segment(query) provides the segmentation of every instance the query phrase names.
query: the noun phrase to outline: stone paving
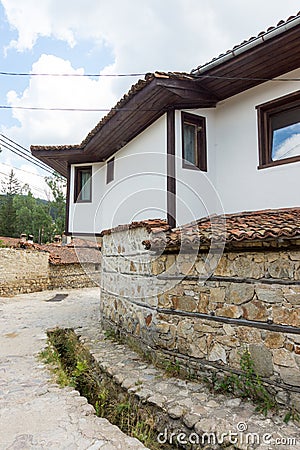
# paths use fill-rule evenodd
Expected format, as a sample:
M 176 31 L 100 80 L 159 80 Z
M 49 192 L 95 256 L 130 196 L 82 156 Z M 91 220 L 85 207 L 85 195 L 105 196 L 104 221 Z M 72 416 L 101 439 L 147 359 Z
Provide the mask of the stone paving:
M 99 288 L 62 291 L 47 291 L 30 294 L 24 294 L 11 298 L 0 298 L 0 450 L 48 449 L 55 450 L 81 450 L 146 449 L 139 441 L 127 436 L 106 420 L 97 417 L 92 406 L 72 388 L 60 388 L 51 380 L 51 376 L 45 366 L 37 357 L 46 342 L 46 330 L 56 326 L 71 327 L 86 326 L 98 323 L 99 297 Z M 65 293 L 69 295 L 61 301 L 50 301 L 58 293 Z
M 177 439 L 184 443 L 201 443 L 201 437 L 203 433 L 213 434 L 210 443 L 215 439 L 216 445 L 208 448 L 223 448 L 221 444 L 223 432 L 224 442 L 235 444 L 229 448 L 265 450 L 282 449 L 300 449 L 300 431 L 299 424 L 291 421 L 286 425 L 283 421 L 286 411 L 282 410 L 275 414 L 269 413 L 267 417 L 256 411 L 256 405 L 248 401 L 210 392 L 207 386 L 196 382 L 183 380 L 167 376 L 165 372 L 141 360 L 137 354 L 126 346 L 110 339 L 105 339 L 98 326 L 95 328 L 91 327 L 76 330 L 81 342 L 90 350 L 102 370 L 109 374 L 115 382 L 133 394 L 142 403 L 155 406 L 163 424 L 167 423 L 167 428 L 163 428 L 163 435 L 160 435 L 161 442 L 165 440 L 174 445 Z M 166 415 L 168 420 L 162 419 L 162 414 Z M 178 436 L 182 431 L 185 436 Z
M 255 406 L 248 402 L 210 393 L 206 387 L 198 383 L 167 377 L 163 372 L 140 359 L 138 355 L 123 345 L 104 338 L 99 327 L 99 288 L 77 290 L 51 291 L 21 295 L 11 298 L 0 298 L 0 450 L 35 449 L 71 450 L 79 449 L 102 450 L 119 449 L 124 450 L 145 448 L 140 442 L 127 436 L 106 420 L 95 416 L 93 407 L 87 404 L 86 399 L 70 388 L 59 388 L 52 380 L 47 368 L 37 359 L 37 355 L 45 345 L 47 329 L 57 326 L 74 327 L 82 342 L 88 346 L 102 369 L 108 373 L 116 383 L 120 384 L 144 403 L 152 405 L 168 417 L 171 425 L 180 424 L 193 435 L 200 435 L 204 432 L 220 436 L 222 432 L 233 433 L 235 448 L 264 450 L 275 449 L 300 449 L 300 428 L 292 422 L 284 424 L 281 416 L 264 416 L 255 412 Z M 249 432 L 260 437 L 254 445 L 246 445 L 245 437 Z M 55 296 L 59 293 L 68 294 L 64 299 Z

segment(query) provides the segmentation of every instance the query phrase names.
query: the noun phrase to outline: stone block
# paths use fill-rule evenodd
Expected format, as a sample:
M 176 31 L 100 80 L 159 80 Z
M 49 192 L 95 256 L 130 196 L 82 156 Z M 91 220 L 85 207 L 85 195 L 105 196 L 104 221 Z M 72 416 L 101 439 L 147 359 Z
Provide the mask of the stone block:
M 250 344 L 249 347 L 249 351 L 254 364 L 255 371 L 262 377 L 269 377 L 273 375 L 273 371 L 272 353 L 266 347 L 262 345 Z
M 184 311 L 192 312 L 197 310 L 197 304 L 196 300 L 192 297 L 186 296 L 182 296 L 178 297 L 173 297 L 171 298 L 172 304 L 173 309 L 178 309 Z
M 300 370 L 297 368 L 284 367 L 280 367 L 280 376 L 284 383 L 285 383 L 290 385 L 299 387 L 300 383 Z
M 247 304 L 242 306 L 243 313 L 243 317 L 248 320 L 260 320 L 264 321 L 268 319 L 268 311 L 266 305 L 261 302 L 261 301 L 257 300 L 253 300 L 248 303 Z
M 197 303 L 197 310 L 198 312 L 207 314 L 209 311 L 209 307 L 208 309 L 209 303 L 209 295 L 201 292 L 200 297 Z
M 232 263 L 228 259 L 227 255 L 225 254 L 224 253 L 218 264 L 214 272 L 214 275 L 224 277 L 237 276 L 237 275 Z
M 290 401 L 292 408 L 295 408 L 299 413 L 300 411 L 300 393 L 296 393 L 292 392 L 290 395 Z
M 272 304 L 277 303 L 282 303 L 284 300 L 282 289 L 278 288 L 274 286 L 256 286 L 255 288 L 255 292 L 257 296 L 258 300 L 262 301 L 263 302 Z
M 238 277 L 245 278 L 251 278 L 258 279 L 263 277 L 265 273 L 265 267 L 263 263 L 257 263 L 254 259 L 252 254 L 249 255 L 245 254 L 238 254 L 233 263 L 234 269 Z
M 215 287 L 217 288 L 212 287 L 210 290 L 210 298 L 211 302 L 216 303 L 224 303 L 225 299 L 226 290 L 225 288 Z
M 279 258 L 272 262 L 268 265 L 268 272 L 271 278 L 280 279 L 293 279 L 294 269 L 294 265 L 291 261 L 282 259 L 283 258 Z
M 239 305 L 244 303 L 247 302 L 253 298 L 254 294 L 254 286 L 250 284 L 240 283 L 231 283 L 228 288 L 226 298 L 227 296 L 227 303 L 233 303 Z
M 226 305 L 221 308 L 216 309 L 216 315 L 225 317 L 234 318 L 240 318 L 242 315 L 242 310 L 239 306 L 235 305 Z
M 221 344 L 217 343 L 215 343 L 209 352 L 208 359 L 210 361 L 221 361 L 225 364 L 227 363 L 227 359 L 226 352 L 224 348 Z
M 285 337 L 282 333 L 276 332 L 267 332 L 264 342 L 267 348 L 271 349 L 275 349 L 283 347 L 285 341 Z
M 297 367 L 294 356 L 292 353 L 287 350 L 283 348 L 279 348 L 281 349 L 274 349 L 273 352 L 273 360 L 274 364 L 281 366 L 293 368 Z
M 273 318 L 274 322 L 280 324 L 285 325 L 289 325 L 293 326 L 298 327 L 300 326 L 300 310 L 299 308 L 295 309 L 289 309 L 281 307 L 273 307 L 273 312 L 272 310 Z

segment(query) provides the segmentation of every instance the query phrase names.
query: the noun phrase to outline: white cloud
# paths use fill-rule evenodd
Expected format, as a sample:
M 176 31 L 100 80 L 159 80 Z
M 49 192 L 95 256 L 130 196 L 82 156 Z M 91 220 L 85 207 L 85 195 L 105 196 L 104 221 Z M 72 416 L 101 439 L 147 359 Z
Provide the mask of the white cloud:
M 71 77 L 31 77 L 28 87 L 19 95 L 16 91 L 9 91 L 7 95 L 7 104 L 19 107 L 66 108 L 74 108 L 95 109 L 104 108 L 109 109 L 116 99 L 111 92 L 108 78 L 102 78 L 95 80 L 88 77 Z M 13 109 L 13 117 L 19 121 L 20 125 L 3 130 L 4 134 L 13 135 L 15 141 L 20 141 L 26 146 L 33 144 L 66 144 L 79 143 L 85 137 L 87 130 L 91 129 L 105 113 L 91 112 L 41 111 Z M 74 69 L 69 61 L 64 60 L 53 55 L 47 55 L 43 54 L 32 67 L 32 72 L 47 73 L 84 74 L 84 69 Z
M 292 136 L 287 139 L 277 148 L 276 152 L 273 156 L 272 158 L 274 161 L 295 156 L 299 156 L 300 154 L 300 133 L 299 133 Z
M 271 9 L 269 2 L 230 0 L 142 0 L 138 2 L 130 0 L 79 0 L 72 2 L 61 0 L 45 0 L 38 2 L 34 0 L 1 0 L 11 27 L 17 30 L 18 38 L 9 43 L 10 51 L 24 52 L 33 48 L 39 37 L 50 37 L 55 40 L 63 40 L 71 47 L 84 40 L 91 42 L 91 46 L 109 45 L 115 57 L 114 63 L 104 69 L 103 73 L 119 73 L 142 72 L 158 70 L 191 70 L 234 45 L 291 14 L 295 14 L 297 6 L 295 0 L 273 0 Z M 97 80 L 84 77 L 72 78 L 57 78 L 31 77 L 28 87 L 20 94 L 15 91 L 10 91 L 7 96 L 9 104 L 22 106 L 104 108 L 113 106 L 116 100 L 126 91 L 134 80 L 126 78 L 120 79 L 101 78 Z M 101 118 L 101 113 L 72 112 L 46 112 L 24 111 L 14 109 L 13 114 L 21 125 L 4 130 L 25 145 L 36 144 L 56 144 L 79 143 Z M 51 55 L 41 55 L 31 68 L 35 72 L 58 72 L 76 73 L 70 62 Z M 83 72 L 83 68 L 76 71 Z
M 65 41 L 72 47 L 81 39 L 89 39 L 99 43 L 107 42 L 115 50 L 116 60 L 121 67 L 139 67 L 142 71 L 157 68 L 171 68 L 181 70 L 196 66 L 218 53 L 226 50 L 241 39 L 245 39 L 291 14 L 296 14 L 298 6 L 296 0 L 272 0 L 272 9 L 269 4 L 260 0 L 245 1 L 235 0 L 151 0 L 140 0 L 138 3 L 130 0 L 77 0 L 71 3 L 63 0 L 44 0 L 37 5 L 36 0 L 1 0 L 9 22 L 18 32 L 18 38 L 11 45 L 21 51 L 32 48 L 39 36 L 46 36 Z

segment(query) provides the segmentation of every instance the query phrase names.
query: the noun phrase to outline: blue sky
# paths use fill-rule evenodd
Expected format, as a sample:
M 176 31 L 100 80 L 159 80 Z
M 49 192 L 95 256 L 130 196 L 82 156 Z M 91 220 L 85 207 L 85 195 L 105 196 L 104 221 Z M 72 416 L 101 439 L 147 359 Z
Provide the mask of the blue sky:
M 273 0 L 271 9 L 270 2 L 229 0 L 140 0 L 138 4 L 133 0 L 60 0 L 0 0 L 0 72 L 77 73 L 141 73 L 157 70 L 178 70 L 189 71 L 239 43 L 298 11 L 300 2 L 294 0 Z M 138 78 L 127 78 L 53 77 L 22 77 L 1 75 L 0 105 L 17 106 L 75 108 L 111 108 Z M 42 112 L 11 109 L 6 110 L 0 109 L 0 127 L 2 133 L 27 148 L 32 144 L 52 145 L 79 143 L 102 117 L 102 113 L 80 112 Z M 11 167 L 20 168 L 25 172 L 16 172 L 21 181 L 39 187 L 39 191 L 32 188 L 35 195 L 42 195 L 45 188 L 41 171 L 4 149 L 0 155 L 0 182 Z M 26 172 L 37 172 L 36 178 Z
M 300 122 L 292 125 L 275 130 L 273 135 L 272 156 L 272 160 L 277 160 L 300 155 Z

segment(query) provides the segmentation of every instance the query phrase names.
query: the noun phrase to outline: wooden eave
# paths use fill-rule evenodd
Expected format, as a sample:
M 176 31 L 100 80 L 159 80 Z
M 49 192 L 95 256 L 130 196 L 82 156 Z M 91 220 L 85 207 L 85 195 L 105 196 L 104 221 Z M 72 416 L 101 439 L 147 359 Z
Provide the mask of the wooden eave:
M 246 51 L 236 55 L 229 59 L 224 58 L 224 61 L 207 70 L 204 70 L 198 74 L 198 82 L 203 87 L 214 93 L 221 101 L 265 82 L 266 80 L 275 78 L 287 73 L 300 67 L 300 26 L 296 26 L 258 45 L 253 47 Z
M 83 147 L 77 146 L 62 149 L 58 148 L 32 148 L 32 154 L 66 177 L 68 164 L 95 162 L 105 161 L 153 123 L 169 109 L 211 107 L 215 107 L 218 99 L 208 91 L 197 84 L 196 80 L 174 80 L 155 78 L 142 89 L 136 92 L 123 106 L 116 110 L 106 123 L 99 129 Z

